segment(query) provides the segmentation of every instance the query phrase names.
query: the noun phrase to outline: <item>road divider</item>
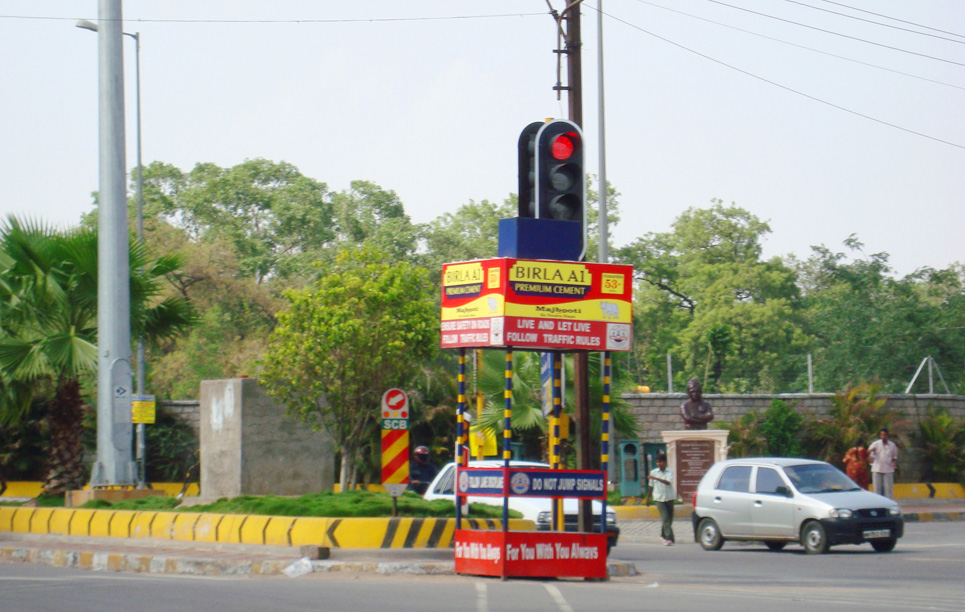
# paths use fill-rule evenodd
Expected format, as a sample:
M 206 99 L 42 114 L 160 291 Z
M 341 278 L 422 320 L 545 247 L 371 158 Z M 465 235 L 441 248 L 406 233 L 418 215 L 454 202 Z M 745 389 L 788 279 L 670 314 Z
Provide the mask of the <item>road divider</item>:
M 122 538 L 147 538 L 193 542 L 283 546 L 315 545 L 333 548 L 370 549 L 385 548 L 447 548 L 452 546 L 455 524 L 455 518 L 335 518 L 275 516 L 64 508 L 0 507 L 0 532 L 53 535 Z M 463 528 L 498 530 L 503 526 L 499 519 L 463 519 Z M 534 531 L 534 521 L 510 518 L 509 529 L 513 531 Z

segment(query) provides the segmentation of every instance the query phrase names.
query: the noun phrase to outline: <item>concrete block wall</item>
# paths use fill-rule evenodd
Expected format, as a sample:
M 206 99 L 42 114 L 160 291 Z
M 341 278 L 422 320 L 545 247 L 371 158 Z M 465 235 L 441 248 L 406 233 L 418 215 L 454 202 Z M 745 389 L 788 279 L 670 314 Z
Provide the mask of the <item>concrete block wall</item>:
M 713 423 L 733 422 L 752 410 L 762 412 L 769 408 L 774 399 L 779 399 L 803 413 L 809 413 L 819 416 L 828 416 L 834 394 L 706 394 L 702 397 L 713 406 L 715 418 Z M 660 431 L 672 431 L 684 429 L 680 411 L 680 405 L 688 399 L 685 393 L 648 393 L 644 394 L 625 394 L 621 397 L 631 405 L 631 411 L 638 423 L 641 442 L 662 442 Z M 881 395 L 887 400 L 886 408 L 898 410 L 904 417 L 901 429 L 906 432 L 914 431 L 920 418 L 926 415 L 929 406 L 947 408 L 952 415 L 959 420 L 965 420 L 965 396 L 928 394 L 912 395 L 896 395 Z M 921 477 L 923 467 L 921 459 L 911 448 L 903 448 L 904 452 L 900 453 L 899 478 L 906 482 Z
M 158 409 L 174 415 L 192 427 L 196 435 L 200 437 L 200 400 L 196 399 L 191 399 L 187 400 L 162 400 L 157 402 Z
M 200 406 L 201 476 L 201 497 L 206 500 L 250 494 L 297 495 L 331 490 L 334 482 L 334 445 L 329 437 L 286 415 L 284 407 L 268 397 L 255 379 L 228 379 L 202 382 Z

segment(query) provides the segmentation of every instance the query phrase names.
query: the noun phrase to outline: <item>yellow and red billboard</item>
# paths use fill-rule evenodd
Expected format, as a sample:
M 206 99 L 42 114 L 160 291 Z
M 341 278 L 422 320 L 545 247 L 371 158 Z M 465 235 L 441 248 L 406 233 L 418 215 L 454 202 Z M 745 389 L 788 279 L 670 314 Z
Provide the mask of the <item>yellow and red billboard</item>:
M 528 349 L 568 350 L 627 351 L 631 348 L 632 296 L 632 266 L 583 262 L 499 258 L 447 264 L 443 265 L 441 347 L 446 348 L 481 347 L 516 347 Z

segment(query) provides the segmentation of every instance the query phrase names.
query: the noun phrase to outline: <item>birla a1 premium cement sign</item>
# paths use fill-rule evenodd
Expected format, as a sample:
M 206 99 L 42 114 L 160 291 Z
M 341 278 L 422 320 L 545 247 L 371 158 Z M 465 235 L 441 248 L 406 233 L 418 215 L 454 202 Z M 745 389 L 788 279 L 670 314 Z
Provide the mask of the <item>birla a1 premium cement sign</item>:
M 632 266 L 578 262 L 501 258 L 447 264 L 443 265 L 441 347 L 446 348 L 481 347 L 516 347 L 525 349 L 627 351 L 631 349 L 632 293 Z

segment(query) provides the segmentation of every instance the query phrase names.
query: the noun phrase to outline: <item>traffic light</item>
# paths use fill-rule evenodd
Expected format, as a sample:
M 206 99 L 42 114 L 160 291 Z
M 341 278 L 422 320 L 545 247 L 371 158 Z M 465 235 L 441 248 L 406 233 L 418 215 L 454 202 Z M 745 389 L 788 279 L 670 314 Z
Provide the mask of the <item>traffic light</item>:
M 537 133 L 535 151 L 535 205 L 537 218 L 581 222 L 585 227 L 585 185 L 583 161 L 583 142 L 582 133 L 578 125 L 568 120 L 555 120 L 544 124 Z
M 531 123 L 521 132 L 518 142 L 518 176 L 519 186 L 517 218 L 500 220 L 498 253 L 500 257 L 578 261 L 583 259 L 586 250 L 585 193 L 582 132 L 575 123 L 564 120 Z
M 535 143 L 537 134 L 544 124 L 543 122 L 532 122 L 521 132 L 518 143 L 518 217 L 536 218 L 535 193 L 535 154 L 536 148 Z

